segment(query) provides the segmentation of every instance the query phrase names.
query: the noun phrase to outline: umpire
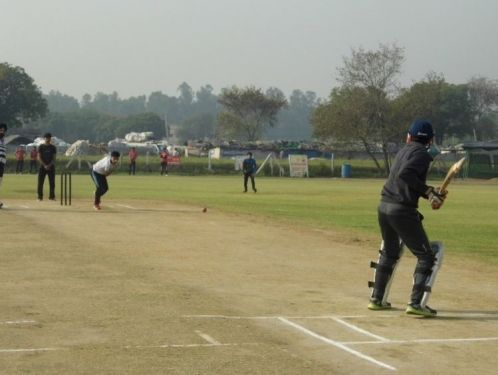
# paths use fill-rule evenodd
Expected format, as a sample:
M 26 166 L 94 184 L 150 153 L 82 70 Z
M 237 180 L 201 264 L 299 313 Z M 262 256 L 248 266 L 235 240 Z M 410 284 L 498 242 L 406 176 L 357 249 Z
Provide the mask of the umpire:
M 383 243 L 378 264 L 376 269 L 374 287 L 368 308 L 372 310 L 382 310 L 391 308 L 389 303 L 382 304 L 385 291 L 401 253 L 401 241 L 417 258 L 417 263 L 413 276 L 413 287 L 406 313 L 425 316 L 435 316 L 437 312 L 429 307 L 421 305 L 423 294 L 430 277 L 435 260 L 435 255 L 422 224 L 423 216 L 417 211 L 419 197 L 429 199 L 433 209 L 439 209 L 442 205 L 446 196 L 446 192 L 442 192 L 437 188 L 425 184 L 430 163 L 433 159 L 428 150 L 433 141 L 434 131 L 430 122 L 426 120 L 416 120 L 410 125 L 405 146 L 397 153 L 387 180 L 381 192 L 381 200 L 378 209 L 378 217 Z

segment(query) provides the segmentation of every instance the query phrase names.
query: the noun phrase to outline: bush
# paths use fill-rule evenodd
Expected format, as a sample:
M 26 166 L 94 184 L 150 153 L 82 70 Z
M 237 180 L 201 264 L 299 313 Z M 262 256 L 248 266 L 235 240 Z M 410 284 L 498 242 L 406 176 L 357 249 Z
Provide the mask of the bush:
M 308 167 L 310 178 L 341 177 L 341 166 L 345 162 L 351 165 L 351 178 L 385 178 L 384 173 L 379 171 L 371 160 L 359 159 L 341 160 L 335 159 L 332 173 L 330 160 L 320 159 L 322 160 L 310 160 Z M 211 169 L 208 169 L 208 161 L 206 157 L 182 157 L 180 165 L 169 165 L 169 174 L 197 176 L 202 175 L 241 175 L 241 171 L 235 171 L 233 159 L 211 160 Z M 89 174 L 90 166 L 102 157 L 100 156 L 88 156 L 81 159 L 81 169 L 77 160 L 64 156 L 58 156 L 56 164 L 56 172 L 69 171 L 76 174 Z M 158 156 L 154 155 L 149 157 L 147 165 L 145 156 L 137 158 L 136 174 L 160 174 L 160 161 Z M 270 163 L 266 164 L 259 176 L 279 176 L 281 167 L 285 176 L 289 177 L 289 166 L 286 160 L 279 160 L 278 164 L 274 161 L 272 174 Z M 14 157 L 9 157 L 6 164 L 5 173 L 15 173 L 16 161 Z M 121 164 L 115 173 L 120 174 L 128 173 L 128 159 L 126 155 L 122 158 Z M 492 173 L 486 173 L 476 168 L 470 177 L 478 177 L 483 178 L 497 177 Z M 429 174 L 430 179 L 441 179 L 446 172 L 432 168 Z M 29 172 L 29 157 L 24 164 L 24 173 Z M 482 169 L 489 169 L 489 165 L 484 165 Z M 259 164 L 263 160 L 258 160 Z

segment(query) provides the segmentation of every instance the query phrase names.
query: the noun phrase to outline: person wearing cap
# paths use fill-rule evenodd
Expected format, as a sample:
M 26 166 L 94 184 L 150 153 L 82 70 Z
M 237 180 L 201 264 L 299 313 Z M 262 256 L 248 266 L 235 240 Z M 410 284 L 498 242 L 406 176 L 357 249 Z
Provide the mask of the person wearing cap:
M 37 187 L 38 201 L 43 201 L 43 189 L 45 178 L 48 175 L 49 185 L 49 200 L 55 201 L 55 163 L 57 150 L 55 146 L 51 142 L 52 137 L 51 133 L 44 133 L 44 143 L 40 144 L 38 148 L 38 157 L 40 164 L 38 175 L 38 185 Z
M 249 177 L 251 179 L 252 189 L 255 194 L 257 191 L 255 185 L 255 179 L 254 177 L 257 170 L 257 166 L 255 161 L 252 156 L 252 152 L 248 152 L 247 154 L 247 158 L 243 160 L 242 167 L 244 179 L 244 193 L 248 192 L 247 191 L 247 185 Z
M 5 135 L 8 129 L 6 124 L 4 123 L 0 123 L 0 185 L 1 187 L 6 161 L 6 148 L 4 140 Z M 3 206 L 3 204 L 1 201 L 0 204 L 0 210 Z
M 433 158 L 428 151 L 433 141 L 434 131 L 430 122 L 426 120 L 415 120 L 411 125 L 408 132 L 405 146 L 397 153 L 386 182 L 381 191 L 381 198 L 378 210 L 378 220 L 383 242 L 379 260 L 376 268 L 372 294 L 368 308 L 372 310 L 383 310 L 391 308 L 390 303 L 382 304 L 385 291 L 401 253 L 401 242 L 417 257 L 417 263 L 413 277 L 414 282 L 410 301 L 405 313 L 426 316 L 435 316 L 437 312 L 429 307 L 421 305 L 424 290 L 430 276 L 435 260 L 435 255 L 422 224 L 423 217 L 418 211 L 418 202 L 420 197 L 429 200 L 433 209 L 439 209 L 443 204 L 447 193 L 426 184 L 426 180 L 430 164 Z

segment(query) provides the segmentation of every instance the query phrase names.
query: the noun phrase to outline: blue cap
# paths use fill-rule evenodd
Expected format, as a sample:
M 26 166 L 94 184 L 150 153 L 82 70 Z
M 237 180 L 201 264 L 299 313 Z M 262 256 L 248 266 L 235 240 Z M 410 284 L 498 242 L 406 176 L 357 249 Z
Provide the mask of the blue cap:
M 413 122 L 410 127 L 408 131 L 408 132 L 412 137 L 416 137 L 421 139 L 425 139 L 429 140 L 433 138 L 434 134 L 433 128 L 430 122 L 426 120 L 424 120 L 418 119 Z

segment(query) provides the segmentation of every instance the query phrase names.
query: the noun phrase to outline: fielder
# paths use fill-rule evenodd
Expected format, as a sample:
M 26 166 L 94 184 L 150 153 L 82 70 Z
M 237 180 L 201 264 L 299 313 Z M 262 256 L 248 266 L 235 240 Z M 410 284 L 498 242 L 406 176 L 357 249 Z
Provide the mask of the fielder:
M 247 154 L 247 158 L 243 160 L 242 168 L 243 172 L 244 180 L 244 191 L 242 192 L 246 193 L 247 191 L 248 179 L 250 178 L 253 191 L 254 191 L 255 194 L 257 191 L 255 184 L 255 180 L 254 176 L 255 176 L 257 170 L 257 166 L 256 162 L 253 158 L 252 152 L 248 152 Z
M 111 174 L 117 166 L 121 154 L 117 151 L 112 151 L 111 154 L 106 156 L 102 159 L 96 162 L 93 166 L 91 172 L 91 176 L 96 186 L 94 198 L 94 210 L 101 210 L 101 198 L 108 190 L 107 176 Z
M 417 211 L 419 197 L 429 200 L 433 209 L 438 209 L 443 205 L 447 192 L 438 188 L 426 185 L 426 180 L 429 167 L 433 158 L 428 151 L 433 141 L 434 131 L 431 123 L 425 120 L 416 120 L 410 125 L 405 146 L 397 153 L 388 178 L 381 192 L 381 200 L 378 209 L 378 217 L 382 238 L 382 243 L 378 263 L 370 264 L 375 270 L 375 281 L 369 284 L 373 289 L 368 308 L 372 310 L 381 310 L 390 309 L 391 305 L 387 301 L 387 297 L 394 272 L 405 246 L 417 257 L 417 263 L 413 276 L 413 287 L 410 301 L 405 313 L 429 317 L 437 315 L 437 311 L 426 305 L 437 271 L 441 265 L 443 253 L 442 245 L 436 242 L 430 243 L 422 224 L 423 216 Z

